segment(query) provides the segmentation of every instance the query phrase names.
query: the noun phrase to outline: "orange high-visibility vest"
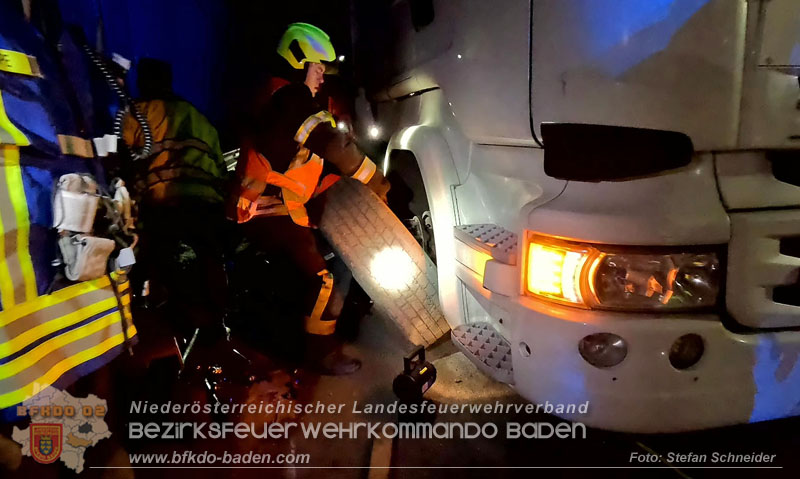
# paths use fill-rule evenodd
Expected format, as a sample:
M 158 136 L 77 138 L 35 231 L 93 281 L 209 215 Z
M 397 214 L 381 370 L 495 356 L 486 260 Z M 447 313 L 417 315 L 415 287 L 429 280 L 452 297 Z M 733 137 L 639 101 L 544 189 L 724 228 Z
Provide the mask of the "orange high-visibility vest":
M 290 215 L 294 222 L 302 226 L 309 226 L 305 203 L 312 198 L 320 181 L 324 161 L 306 148 L 300 148 L 289 168 L 284 174 L 274 171 L 269 162 L 263 155 L 251 149 L 244 151 L 237 167 L 237 176 L 239 180 L 239 191 L 236 209 L 236 222 L 243 223 L 257 216 Z M 261 195 L 269 184 L 281 188 L 282 200 L 272 197 L 262 197 Z
M 324 160 L 303 145 L 315 127 L 322 123 L 329 122 L 335 126 L 332 116 L 329 112 L 323 111 L 309 117 L 299 128 L 294 138 L 299 145 L 297 152 L 288 169 L 284 174 L 273 170 L 268 159 L 258 152 L 249 148 L 244 149 L 237 166 L 238 191 L 235 215 L 230 216 L 241 224 L 257 216 L 289 215 L 296 224 L 306 227 L 310 226 L 305 204 L 315 195 L 320 193 L 332 185 L 340 178 L 336 175 L 328 175 L 320 181 Z M 377 167 L 366 155 L 361 165 L 352 177 L 366 184 L 373 177 Z M 282 199 L 275 197 L 261 196 L 268 184 L 280 187 Z

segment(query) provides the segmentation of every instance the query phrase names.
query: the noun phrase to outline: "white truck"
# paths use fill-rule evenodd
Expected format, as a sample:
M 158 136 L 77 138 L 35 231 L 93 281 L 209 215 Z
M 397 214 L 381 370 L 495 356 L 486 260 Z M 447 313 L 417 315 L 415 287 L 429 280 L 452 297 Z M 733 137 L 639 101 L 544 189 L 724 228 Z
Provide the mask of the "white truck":
M 398 0 L 391 2 L 360 2 L 357 62 L 377 66 L 364 76 L 382 87 L 368 89 L 372 116 L 357 127 L 389 142 L 382 168 L 388 173 L 411 164 L 420 172 L 432 219 L 441 306 L 455 342 L 483 372 L 510 384 L 530 402 L 558 404 L 589 404 L 588 415 L 560 414 L 593 426 L 620 431 L 670 432 L 768 420 L 800 414 L 800 73 L 800 3 L 796 0 Z

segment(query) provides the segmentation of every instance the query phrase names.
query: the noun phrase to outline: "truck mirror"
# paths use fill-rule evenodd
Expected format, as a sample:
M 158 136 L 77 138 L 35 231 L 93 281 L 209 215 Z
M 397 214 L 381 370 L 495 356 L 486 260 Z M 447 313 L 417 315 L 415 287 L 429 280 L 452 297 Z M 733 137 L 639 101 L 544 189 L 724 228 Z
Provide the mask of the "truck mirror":
M 591 124 L 559 123 L 542 123 L 541 128 L 544 150 L 544 171 L 548 176 L 566 180 L 591 182 L 608 181 L 619 181 L 653 174 L 689 165 L 694 150 L 691 139 L 685 134 L 673 131 Z

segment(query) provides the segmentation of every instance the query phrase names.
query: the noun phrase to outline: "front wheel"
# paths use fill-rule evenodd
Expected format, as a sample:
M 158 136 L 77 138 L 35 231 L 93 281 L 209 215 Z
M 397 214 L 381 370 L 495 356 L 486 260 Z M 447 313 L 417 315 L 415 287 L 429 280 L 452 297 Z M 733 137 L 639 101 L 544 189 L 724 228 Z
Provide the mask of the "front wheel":
M 406 338 L 415 345 L 431 345 L 449 331 L 449 327 L 439 306 L 438 299 L 438 284 L 436 267 L 406 227 L 379 197 L 361 183 L 351 179 L 343 179 L 328 190 L 324 210 L 320 222 L 320 229 L 351 271 L 355 279 L 372 299 L 378 311 L 391 319 L 403 332 Z

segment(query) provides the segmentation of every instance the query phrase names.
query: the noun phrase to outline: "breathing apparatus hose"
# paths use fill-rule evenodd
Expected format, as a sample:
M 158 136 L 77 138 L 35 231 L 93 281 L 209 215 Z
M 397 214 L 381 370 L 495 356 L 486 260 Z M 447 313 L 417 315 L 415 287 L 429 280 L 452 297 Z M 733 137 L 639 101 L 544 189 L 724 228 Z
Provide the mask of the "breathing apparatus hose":
M 123 141 L 122 130 L 122 125 L 125 114 L 129 110 L 142 129 L 144 141 L 141 149 L 130 147 L 131 155 L 135 161 L 150 156 L 152 148 L 152 134 L 145 118 L 125 91 L 111 73 L 107 67 L 103 58 L 99 55 L 87 44 L 83 44 L 83 48 L 85 52 L 95 66 L 102 75 L 108 85 L 120 101 L 121 107 L 115 117 L 113 128 L 113 133 L 118 137 L 119 141 Z

